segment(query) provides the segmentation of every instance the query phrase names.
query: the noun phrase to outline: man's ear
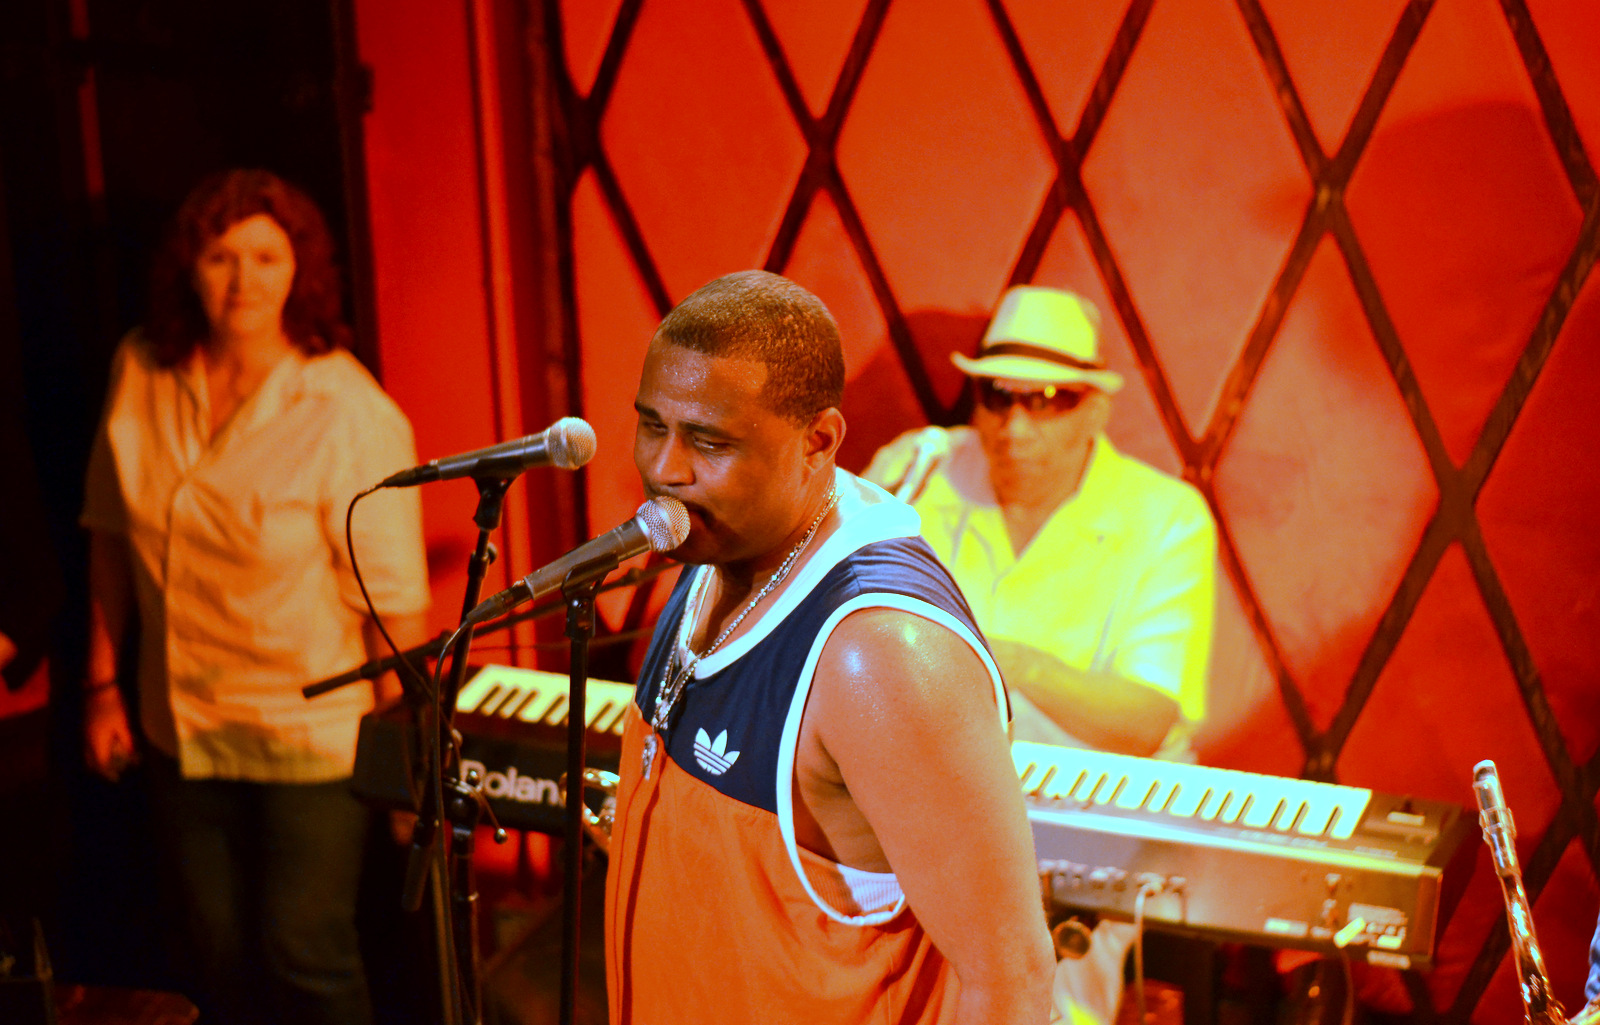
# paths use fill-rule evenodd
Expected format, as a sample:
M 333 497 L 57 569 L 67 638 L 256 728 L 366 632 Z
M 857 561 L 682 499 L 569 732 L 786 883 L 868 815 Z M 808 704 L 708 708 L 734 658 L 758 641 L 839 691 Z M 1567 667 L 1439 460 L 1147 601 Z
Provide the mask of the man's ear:
M 804 442 L 805 446 L 804 457 L 808 470 L 813 473 L 833 464 L 846 431 L 845 421 L 840 409 L 830 406 L 815 414 L 806 428 Z

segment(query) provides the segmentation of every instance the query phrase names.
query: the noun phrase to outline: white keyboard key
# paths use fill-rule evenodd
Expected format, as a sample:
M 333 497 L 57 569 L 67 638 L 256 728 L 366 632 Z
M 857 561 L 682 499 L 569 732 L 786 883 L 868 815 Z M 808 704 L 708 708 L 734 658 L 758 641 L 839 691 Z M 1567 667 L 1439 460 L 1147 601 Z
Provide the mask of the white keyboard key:
M 613 732 L 620 733 L 621 720 L 627 704 L 610 698 L 600 697 L 597 702 L 591 699 L 586 701 L 590 731 L 601 733 Z
M 1071 792 L 1071 796 L 1085 802 L 1102 805 L 1109 803 L 1117 781 L 1106 771 L 1088 771 L 1081 776 L 1078 783 Z
M 487 700 L 497 695 L 501 688 L 493 674 L 481 673 L 467 681 L 458 695 L 456 706 L 458 711 L 474 712 Z
M 1124 774 L 1114 802 L 1116 807 L 1132 810 L 1143 809 L 1158 782 L 1158 773 L 1160 762 L 1144 762 Z
M 1240 824 L 1248 828 L 1265 829 L 1270 826 L 1284 802 L 1282 797 L 1276 793 L 1256 791 L 1248 795 L 1248 803 L 1239 819 Z
M 565 702 L 565 693 L 543 689 L 531 689 L 530 698 L 517 709 L 514 717 L 517 721 L 534 724 L 543 722 L 551 709 L 557 702 Z
M 1143 806 L 1144 810 L 1154 813 L 1165 813 L 1167 808 L 1179 786 L 1178 781 L 1168 777 L 1157 780 L 1149 796 Z
M 1350 839 L 1353 835 L 1354 831 L 1358 824 L 1365 809 L 1366 801 L 1362 800 L 1359 805 L 1352 805 L 1341 801 L 1336 807 L 1334 820 L 1328 831 L 1328 835 L 1335 839 Z
M 1196 815 L 1210 791 L 1205 785 L 1196 781 L 1185 783 L 1180 781 L 1177 785 L 1177 792 L 1167 807 L 1165 813 L 1176 818 L 1188 818 Z
M 1306 803 L 1304 812 L 1295 828 L 1295 832 L 1304 836 L 1321 836 L 1326 832 L 1337 804 L 1333 794 L 1313 793 Z
M 1199 810 L 1208 790 L 1212 788 L 1215 771 L 1191 764 L 1174 762 L 1162 762 L 1161 774 L 1164 780 L 1173 784 L 1176 793 L 1164 800 L 1151 802 L 1150 807 L 1154 809 L 1165 807 L 1165 813 L 1178 818 L 1193 817 Z
M 1207 792 L 1197 812 L 1199 818 L 1209 821 L 1216 820 L 1226 805 L 1232 801 L 1232 791 L 1224 787 L 1211 787 Z
M 1112 806 L 1149 815 L 1158 820 L 1197 820 L 1304 836 L 1346 840 L 1352 837 L 1371 798 L 1371 792 L 1361 788 L 1076 749 L 1020 742 L 1013 745 L 1014 757 L 1027 794 L 1034 799 L 1078 802 L 1086 806 Z
M 501 694 L 495 699 L 484 703 L 479 709 L 479 713 L 499 718 L 512 718 L 533 695 L 529 690 L 509 687 L 501 687 Z
M 1270 824 L 1270 828 L 1282 832 L 1290 832 L 1308 803 L 1300 796 L 1290 796 L 1283 801 Z
M 1240 824 L 1248 828 L 1265 829 L 1271 825 L 1294 782 L 1265 776 L 1249 778 L 1246 792 L 1249 802 L 1240 819 Z
M 465 691 L 457 698 L 457 710 L 483 714 L 487 714 L 486 710 L 495 708 L 506 699 L 506 689 L 498 685 L 491 685 L 479 689 L 472 695 L 470 701 Z
M 1065 769 L 1057 767 L 1054 771 L 1045 789 L 1047 794 L 1054 800 L 1063 801 L 1075 799 L 1073 795 L 1084 781 L 1085 774 L 1082 770 L 1075 768 Z
M 563 726 L 568 722 L 569 702 L 569 697 L 566 691 L 562 690 L 554 695 L 554 699 L 546 707 L 544 714 L 539 717 L 539 721 L 552 726 Z

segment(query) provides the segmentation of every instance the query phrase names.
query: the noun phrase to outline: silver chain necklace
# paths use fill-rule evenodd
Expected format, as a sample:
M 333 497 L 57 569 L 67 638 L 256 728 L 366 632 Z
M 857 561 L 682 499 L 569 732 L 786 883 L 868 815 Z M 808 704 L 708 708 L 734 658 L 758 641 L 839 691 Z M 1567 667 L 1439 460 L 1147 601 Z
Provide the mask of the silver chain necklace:
M 651 721 L 654 733 L 646 738 L 643 753 L 643 774 L 648 779 L 657 746 L 657 735 L 665 737 L 678 701 L 699 663 L 714 653 L 764 598 L 780 585 L 814 538 L 824 520 L 838 501 L 837 486 L 830 488 L 828 499 L 799 542 L 786 556 L 772 576 L 742 608 L 704 652 L 697 654 L 690 649 L 686 665 L 677 666 L 679 644 L 675 642 L 669 655 Z M 697 610 L 686 605 L 680 624 L 680 633 L 687 627 L 687 636 L 692 636 Z M 685 636 L 683 647 L 689 647 Z

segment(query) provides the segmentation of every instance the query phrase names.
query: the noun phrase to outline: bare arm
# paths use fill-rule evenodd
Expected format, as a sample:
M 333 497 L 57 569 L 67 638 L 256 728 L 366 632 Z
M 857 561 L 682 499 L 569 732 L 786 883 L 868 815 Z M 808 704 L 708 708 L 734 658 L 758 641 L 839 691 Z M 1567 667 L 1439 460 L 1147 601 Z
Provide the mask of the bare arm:
M 1148 685 L 1110 673 L 1075 669 L 1048 653 L 1018 641 L 988 638 L 1007 685 L 1026 696 L 1039 710 L 1083 743 L 1101 750 L 1146 757 L 1158 750 L 1178 716 L 1179 706 L 1172 697 Z
M 890 492 L 903 501 L 914 503 L 921 494 L 930 477 L 949 456 L 952 444 L 949 432 L 940 427 L 930 426 L 917 430 L 905 432 L 875 453 L 869 465 L 861 476 Z
M 90 615 L 87 678 L 85 682 L 85 757 L 90 770 L 114 782 L 135 757 L 133 737 L 122 695 L 116 684 L 118 655 L 128 627 L 133 585 L 129 550 L 124 536 L 97 530 L 90 533 L 89 586 Z
M 819 665 L 805 721 L 815 744 L 805 744 L 798 768 L 803 792 L 814 752 L 822 752 L 824 776 L 834 769 L 889 867 L 895 872 L 912 911 L 959 978 L 957 1021 L 964 1023 L 1041 1023 L 1047 1020 L 1053 964 L 1025 808 L 987 673 L 973 651 L 945 628 L 901 611 L 874 608 L 851 615 L 833 634 Z M 871 863 L 856 850 L 845 863 Z
M 1203 688 L 1209 658 L 1214 612 L 1216 530 L 1200 496 L 1191 494 L 1189 500 L 1172 507 L 1153 528 L 1141 560 L 1128 564 L 1129 586 L 1109 626 L 1112 647 L 1105 663 L 1093 671 L 1072 666 L 1048 653 L 1049 641 L 1040 637 L 988 638 L 1008 685 L 1023 694 L 1056 723 L 1084 743 L 1108 751 L 1147 757 L 1158 750 L 1182 712 L 1200 718 L 1204 708 L 1181 709 L 1177 697 Z

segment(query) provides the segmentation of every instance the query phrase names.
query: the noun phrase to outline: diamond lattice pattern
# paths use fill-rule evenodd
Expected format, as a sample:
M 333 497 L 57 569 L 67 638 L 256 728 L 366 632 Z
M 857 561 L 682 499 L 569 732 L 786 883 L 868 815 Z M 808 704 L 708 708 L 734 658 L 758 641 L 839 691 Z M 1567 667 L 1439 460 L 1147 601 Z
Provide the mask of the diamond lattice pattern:
M 1547 0 L 1090 0 L 1066 5 L 1046 0 L 571 0 L 548 6 L 566 140 L 564 268 L 576 318 L 584 410 L 603 440 L 587 477 L 593 526 L 625 520 L 642 497 L 629 460 L 632 384 L 654 319 L 707 278 L 749 265 L 789 274 L 823 296 L 844 326 L 849 374 L 847 468 L 860 469 L 876 446 L 907 427 L 963 419 L 961 383 L 945 356 L 974 347 L 988 310 L 1008 284 L 1036 282 L 1077 289 L 1107 311 L 1107 356 L 1128 380 L 1109 431 L 1123 449 L 1197 484 L 1219 518 L 1225 576 L 1202 757 L 1215 764 L 1330 780 L 1470 804 L 1470 763 L 1491 756 L 1502 766 L 1557 993 L 1571 1008 L 1595 908 L 1600 762 L 1600 546 L 1595 526 L 1600 430 L 1585 406 L 1600 384 L 1600 288 L 1589 274 L 1600 248 L 1600 196 L 1593 160 L 1600 134 L 1600 18 L 1589 5 Z M 1441 1021 L 1493 1020 L 1519 1007 L 1498 894 L 1483 857 L 1443 935 L 1437 972 L 1364 980 L 1373 1004 Z M 605 608 L 613 630 L 638 628 L 653 605 L 640 595 Z

